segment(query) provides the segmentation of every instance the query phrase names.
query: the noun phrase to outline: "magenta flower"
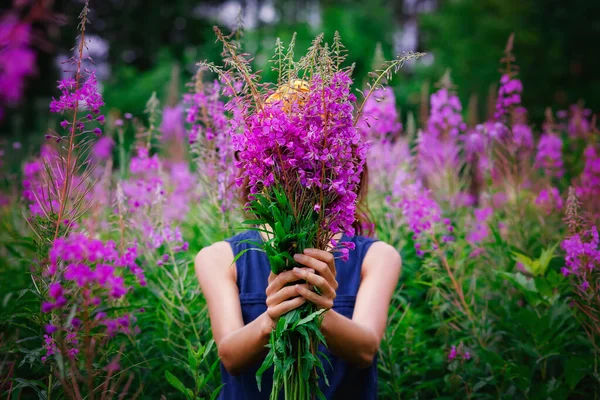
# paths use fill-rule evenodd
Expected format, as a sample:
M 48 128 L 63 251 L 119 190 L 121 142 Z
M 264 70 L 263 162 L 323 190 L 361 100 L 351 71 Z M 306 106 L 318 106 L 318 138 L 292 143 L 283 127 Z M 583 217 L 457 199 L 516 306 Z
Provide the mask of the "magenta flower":
M 112 150 L 114 146 L 114 142 L 112 138 L 106 136 L 102 136 L 104 137 L 99 138 L 93 146 L 91 152 L 91 158 L 97 162 L 101 160 L 106 160 L 112 156 Z
M 234 136 L 235 149 L 239 151 L 240 161 L 236 164 L 242 170 L 242 178 L 247 178 L 251 193 L 257 193 L 287 176 L 296 176 L 300 183 L 299 190 L 318 193 L 322 189 L 327 200 L 323 210 L 327 224 L 324 228 L 331 233 L 343 232 L 353 236 L 358 186 L 366 159 L 368 145 L 361 140 L 361 134 L 353 125 L 353 105 L 350 94 L 351 79 L 345 72 L 338 72 L 333 75 L 330 82 L 324 84 L 318 75 L 313 76 L 306 97 L 306 104 L 293 103 L 288 111 L 284 102 L 273 102 L 265 105 L 263 109 L 249 117 L 242 135 Z M 323 117 L 326 109 L 328 117 L 326 121 Z M 326 173 L 322 180 L 322 169 Z
M 402 128 L 396 106 L 396 100 L 392 87 L 384 87 L 375 90 L 364 106 L 360 121 L 358 122 L 357 127 L 366 140 L 389 140 L 396 137 Z
M 595 202 L 600 194 L 600 156 L 596 148 L 593 144 L 589 144 L 584 151 L 585 165 L 580 177 L 578 186 L 576 187 L 577 195 L 582 198 L 592 203 Z
M 493 209 L 489 207 L 484 208 L 479 208 L 474 210 L 474 221 L 472 222 L 472 226 L 471 231 L 467 234 L 466 239 L 469 242 L 473 244 L 479 243 L 488 237 L 491 232 L 488 224 L 490 219 L 493 214 Z
M 568 273 L 581 277 L 583 281 L 587 281 L 586 277 L 593 271 L 597 271 L 600 266 L 600 251 L 599 246 L 600 242 L 597 229 L 594 225 L 592 228 L 579 234 L 572 235 L 561 243 L 561 246 L 566 253 L 565 260 Z
M 551 133 L 543 133 L 537 147 L 537 152 L 535 162 L 535 166 L 543 170 L 546 176 L 560 178 L 564 175 L 564 170 L 562 156 L 562 140 L 557 136 Z
M 31 25 L 27 23 L 19 21 L 16 15 L 12 13 L 6 13 L 0 20 L 0 120 L 3 119 L 5 105 L 13 106 L 19 103 L 22 99 L 25 87 L 26 78 L 33 75 L 36 71 L 36 55 L 34 50 L 30 47 L 31 37 Z
M 456 138 L 467 128 L 464 122 L 461 114 L 462 106 L 458 97 L 446 88 L 442 88 L 431 95 L 430 103 L 431 107 L 429 118 L 426 131 L 430 134 L 437 138 Z
M 183 108 L 183 105 L 177 105 L 173 107 L 167 106 L 163 109 L 162 116 L 162 122 L 160 128 L 161 134 L 162 134 L 161 138 L 164 140 L 173 139 L 183 139 L 185 135 Z
M 399 181 L 396 186 L 392 195 L 385 201 L 391 206 L 400 210 L 403 221 L 413 236 L 416 252 L 418 256 L 424 256 L 426 248 L 424 247 L 432 237 L 439 233 L 443 234 L 442 242 L 449 242 L 455 240 L 451 235 L 453 229 L 451 221 L 447 219 L 442 220 L 441 212 L 441 208 L 433 198 L 431 192 L 427 189 L 419 182 L 412 183 L 404 181 Z M 432 243 L 430 247 L 435 247 Z
M 521 81 L 519 79 L 513 78 L 509 74 L 505 74 L 501 77 L 496 104 L 496 109 L 495 118 L 499 119 L 505 115 L 521 103 L 521 95 L 523 88 Z
M 432 94 L 430 99 L 431 109 L 426 129 L 419 133 L 417 143 L 417 159 L 419 172 L 423 178 L 431 178 L 435 175 L 444 174 L 449 171 L 458 170 L 460 149 L 458 145 L 458 138 L 466 128 L 461 115 L 462 106 L 457 96 L 445 87 Z
M 114 311 L 116 318 L 109 319 L 105 311 L 101 311 L 101 307 L 110 309 L 114 304 L 114 300 L 119 299 L 126 295 L 131 288 L 125 281 L 125 277 L 131 272 L 143 285 L 143 273 L 135 261 L 135 248 L 130 248 L 124 255 L 119 255 L 113 242 L 104 242 L 79 233 L 73 233 L 66 237 L 56 239 L 49 252 L 50 270 L 54 277 L 61 281 L 49 284 L 47 300 L 42 303 L 42 312 L 47 313 L 53 311 L 53 321 L 59 320 L 46 326 L 46 332 L 51 335 L 59 331 L 66 333 L 64 337 L 67 354 L 62 354 L 72 360 L 77 358 L 82 335 L 90 334 L 80 330 L 85 321 L 93 326 L 104 326 L 110 336 L 119 331 L 130 331 L 131 316 L 121 315 Z M 47 357 L 57 352 L 52 336 L 47 336 L 46 345 Z M 118 321 L 114 327 L 110 321 Z
M 57 99 L 53 99 L 50 105 L 50 111 L 54 113 L 63 113 L 66 111 L 75 111 L 77 106 L 78 109 L 88 110 L 95 114 L 99 114 L 99 110 L 104 104 L 102 97 L 97 88 L 97 79 L 95 75 L 95 71 L 92 71 L 81 84 L 80 88 L 76 88 L 75 79 L 69 78 L 59 81 L 58 87 L 62 92 L 61 96 Z
M 590 120 L 592 114 L 592 110 L 584 108 L 578 104 L 574 104 L 570 106 L 569 112 L 570 116 L 568 122 L 568 132 L 570 137 L 585 137 L 591 133 L 592 124 Z
M 560 194 L 559 190 L 554 187 L 549 188 L 541 190 L 535 201 L 536 205 L 543 209 L 548 215 L 557 210 L 561 210 L 563 207 L 563 201 Z
M 514 146 L 518 149 L 524 149 L 528 150 L 532 149 L 534 145 L 534 141 L 532 131 L 530 126 L 521 123 L 513 125 L 512 130 L 512 141 Z
M 454 345 L 450 347 L 452 348 L 451 349 L 448 355 L 448 360 L 450 361 L 454 360 L 457 356 L 458 355 L 457 350 L 455 345 Z

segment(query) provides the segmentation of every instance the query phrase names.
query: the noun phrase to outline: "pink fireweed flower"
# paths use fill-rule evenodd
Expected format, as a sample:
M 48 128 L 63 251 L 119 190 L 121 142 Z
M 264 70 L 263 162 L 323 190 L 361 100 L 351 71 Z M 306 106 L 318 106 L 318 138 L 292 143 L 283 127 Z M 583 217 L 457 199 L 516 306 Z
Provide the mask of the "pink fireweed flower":
M 357 128 L 365 141 L 371 142 L 368 153 L 369 179 L 369 184 L 373 184 L 379 191 L 388 192 L 394 180 L 395 175 L 401 171 L 399 167 L 400 160 L 407 162 L 410 158 L 410 151 L 407 141 L 400 134 L 402 127 L 399 119 L 394 92 L 391 87 L 384 87 L 375 90 L 365 103 L 361 117 L 357 124 Z
M 471 353 L 467 350 L 465 348 L 463 344 L 462 343 L 457 347 L 456 345 L 452 345 L 448 354 L 448 361 L 450 362 L 454 360 L 459 359 L 463 361 L 467 361 L 471 359 Z
M 168 162 L 162 159 L 156 154 L 150 156 L 148 149 L 141 147 L 137 149 L 137 155 L 132 158 L 130 164 L 130 177 L 122 183 L 123 194 L 131 217 L 137 227 L 143 230 L 150 224 L 148 212 L 155 206 L 162 203 L 165 222 L 179 221 L 185 218 L 186 213 L 196 197 L 194 178 L 187 163 L 177 162 Z
M 484 133 L 484 129 L 485 129 L 483 125 L 477 125 L 476 128 L 471 130 L 464 135 L 460 138 L 463 143 L 463 147 L 465 151 L 467 159 L 472 162 L 477 157 L 481 157 L 486 149 L 487 143 L 486 138 Z
M 449 171 L 458 169 L 460 150 L 458 146 L 457 138 L 466 128 L 461 115 L 462 106 L 457 96 L 446 88 L 442 88 L 430 96 L 431 110 L 426 129 L 419 133 L 417 141 L 417 159 L 419 173 L 425 178 L 431 178 L 440 171 Z
M 562 140 L 557 135 L 550 133 L 543 133 L 537 147 L 537 152 L 535 162 L 535 166 L 543 170 L 546 176 L 560 178 L 564 175 L 564 170 L 562 156 Z
M 520 123 L 512 126 L 512 142 L 514 146 L 518 149 L 522 149 L 529 150 L 534 147 L 534 141 L 532 131 L 530 126 Z
M 461 114 L 462 106 L 459 99 L 456 95 L 446 88 L 442 88 L 431 95 L 430 103 L 431 107 L 429 118 L 426 131 L 437 138 L 456 138 L 467 128 L 464 122 Z
M 5 105 L 12 106 L 20 102 L 22 99 L 25 87 L 26 79 L 31 76 L 36 72 L 36 52 L 30 47 L 31 39 L 31 25 L 27 23 L 19 21 L 17 17 L 14 13 L 6 13 L 0 20 L 0 120 L 3 119 Z
M 383 87 L 375 90 L 364 105 L 360 121 L 357 123 L 357 127 L 366 140 L 388 140 L 395 137 L 402 129 L 402 125 L 399 121 L 399 117 L 396 106 L 396 102 L 394 93 L 392 87 Z
M 197 87 L 196 92 L 183 95 L 186 112 L 185 122 L 192 125 L 188 135 L 188 139 L 190 143 L 195 143 L 203 137 L 207 140 L 211 141 L 217 136 L 225 133 L 229 131 L 229 121 L 226 113 L 227 107 L 220 98 L 221 86 L 218 81 L 214 81 L 212 85 L 208 84 Z
M 584 151 L 585 163 L 584 169 L 579 179 L 579 183 L 576 189 L 578 196 L 588 202 L 595 202 L 600 195 L 600 156 L 596 148 L 593 144 L 589 144 Z
M 57 99 L 54 98 L 50 104 L 50 111 L 54 113 L 63 113 L 66 111 L 75 111 L 76 104 L 78 109 L 88 110 L 97 115 L 100 109 L 104 104 L 102 97 L 97 88 L 97 79 L 95 75 L 95 71 L 92 71 L 81 84 L 77 89 L 74 78 L 69 78 L 59 81 L 58 87 L 62 92 L 61 96 Z
M 60 206 L 60 201 L 65 180 L 65 167 L 57 148 L 45 144 L 41 149 L 39 157 L 25 163 L 23 167 L 23 179 L 22 183 L 23 189 L 22 196 L 28 206 L 32 216 L 44 216 L 54 213 L 58 213 Z M 83 178 L 77 175 L 72 175 L 70 179 L 71 181 L 71 189 L 69 193 L 69 201 L 79 198 L 91 199 L 91 195 L 87 192 Z
M 585 137 L 591 132 L 592 124 L 590 120 L 590 116 L 592 115 L 592 110 L 584 108 L 578 104 L 571 105 L 569 110 L 568 131 L 570 137 Z
M 454 171 L 458 168 L 460 159 L 459 157 L 460 149 L 455 138 L 451 138 L 443 139 L 432 134 L 426 131 L 421 131 L 417 139 L 417 153 L 418 169 L 422 177 L 432 177 L 440 173 L 440 171 Z
M 44 362 L 50 357 L 58 353 L 59 353 L 59 351 L 56 343 L 53 338 L 48 334 L 43 335 L 44 341 L 44 348 L 46 352 L 46 355 L 41 357 L 41 361 Z
M 488 207 L 486 208 L 479 208 L 474 210 L 474 220 L 472 223 L 472 228 L 470 232 L 466 235 L 466 240 L 472 244 L 480 243 L 481 242 L 488 237 L 491 232 L 488 225 L 490 219 L 493 214 L 493 209 Z
M 593 273 L 598 274 L 600 266 L 600 249 L 599 247 L 600 241 L 597 229 L 595 226 L 579 234 L 575 234 L 562 241 L 561 246 L 566 253 L 565 258 L 566 267 L 562 271 L 564 275 L 573 275 L 579 278 L 582 284 L 590 281 Z
M 559 191 L 555 186 L 550 188 L 541 190 L 536 199 L 535 203 L 549 215 L 554 211 L 562 209 L 564 204 Z
M 59 277 L 62 281 L 51 283 L 48 287 L 47 297 L 42 305 L 42 310 L 45 314 L 53 310 L 54 322 L 46 327 L 47 334 L 53 335 L 58 331 L 65 333 L 63 337 L 67 352 L 64 356 L 72 360 L 76 359 L 80 351 L 79 347 L 82 337 L 90 333 L 80 329 L 84 323 L 91 324 L 92 328 L 104 326 L 106 333 L 112 336 L 118 331 L 130 331 L 129 323 L 120 322 L 114 327 L 111 321 L 131 321 L 130 316 L 119 315 L 117 311 L 110 311 L 115 318 L 108 319 L 106 313 L 101 308 L 110 308 L 116 300 L 123 298 L 132 288 L 124 279 L 132 274 L 141 285 L 145 284 L 143 274 L 135 260 L 136 249 L 130 248 L 121 256 L 116 249 L 115 243 L 111 241 L 104 242 L 79 233 L 73 233 L 68 236 L 56 239 L 49 251 L 50 270 L 54 277 Z M 51 336 L 47 337 L 46 358 L 58 351 Z
M 394 93 L 390 86 L 375 90 L 365 104 L 361 118 L 356 125 L 364 140 L 370 142 L 367 163 L 369 167 L 369 184 L 373 184 L 376 189 L 383 192 L 389 192 L 397 174 L 402 173 L 401 162 L 408 163 L 410 156 L 410 151 L 407 141 L 400 134 L 402 127 L 399 120 Z
M 444 220 L 442 224 L 441 209 L 428 189 L 424 188 L 420 182 L 412 183 L 404 182 L 397 185 L 392 195 L 387 201 L 392 206 L 398 208 L 401 212 L 403 220 L 410 231 L 414 234 L 415 248 L 419 256 L 424 255 L 423 245 L 431 236 L 436 234 L 436 226 L 443 225 L 441 229 L 446 236 L 445 242 L 453 240 L 450 234 L 452 230 L 450 220 Z
M 105 136 L 100 138 L 99 138 L 93 146 L 91 152 L 91 157 L 93 161 L 98 162 L 110 158 L 112 154 L 112 150 L 115 144 L 113 139 L 109 137 Z
M 221 100 L 220 96 L 223 91 L 222 86 L 217 80 L 210 84 L 196 81 L 195 92 L 184 95 L 184 105 L 186 109 L 186 122 L 189 126 L 188 133 L 188 140 L 198 168 L 203 171 L 203 190 L 207 196 L 216 195 L 215 202 L 221 205 L 221 210 L 225 212 L 233 210 L 236 206 L 235 191 L 231 189 L 234 185 L 237 174 L 235 170 L 235 153 L 233 145 L 233 139 L 243 124 L 241 111 L 234 98 L 226 104 Z
M 454 360 L 457 356 L 458 355 L 455 344 L 452 347 L 451 345 L 451 349 L 448 355 L 448 360 L 450 361 Z
M 509 74 L 505 74 L 501 77 L 496 104 L 496 109 L 495 118 L 499 119 L 505 115 L 521 103 L 521 95 L 523 88 L 521 81 L 516 78 L 512 78 Z
M 286 176 L 298 176 L 301 190 L 322 190 L 328 200 L 324 210 L 326 224 L 325 229 L 333 233 L 342 232 L 353 235 L 358 186 L 366 159 L 368 145 L 361 140 L 361 133 L 353 126 L 353 96 L 350 92 L 351 78 L 344 72 L 336 72 L 328 83 L 323 83 L 318 75 L 313 76 L 303 105 L 296 103 L 289 105 L 281 101 L 264 104 L 264 108 L 248 118 L 243 134 L 234 136 L 235 149 L 239 151 L 240 161 L 236 164 L 242 170 L 242 179 L 247 177 L 251 193 L 258 193 L 264 188 L 272 186 L 276 179 Z M 277 163 L 265 162 L 277 157 Z M 325 177 L 320 176 L 324 169 Z M 322 118 L 327 112 L 327 119 Z
M 184 118 L 183 112 L 184 112 L 182 105 L 177 105 L 173 107 L 167 106 L 163 109 L 162 116 L 162 122 L 160 128 L 162 140 L 177 139 L 183 139 L 185 135 Z

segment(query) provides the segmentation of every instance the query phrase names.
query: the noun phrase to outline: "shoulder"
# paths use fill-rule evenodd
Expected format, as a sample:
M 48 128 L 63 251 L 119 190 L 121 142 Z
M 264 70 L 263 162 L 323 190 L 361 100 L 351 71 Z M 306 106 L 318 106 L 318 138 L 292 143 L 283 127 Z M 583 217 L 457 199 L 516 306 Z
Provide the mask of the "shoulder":
M 363 274 L 375 272 L 384 271 L 388 274 L 396 272 L 399 275 L 401 268 L 401 257 L 397 250 L 393 246 L 381 241 L 374 241 L 368 249 L 363 261 Z
M 233 265 L 234 255 L 230 243 L 223 241 L 215 243 L 200 250 L 195 257 L 195 266 L 196 272 L 199 278 L 210 271 L 211 276 L 225 274 L 225 275 L 231 272 L 231 268 L 227 268 Z

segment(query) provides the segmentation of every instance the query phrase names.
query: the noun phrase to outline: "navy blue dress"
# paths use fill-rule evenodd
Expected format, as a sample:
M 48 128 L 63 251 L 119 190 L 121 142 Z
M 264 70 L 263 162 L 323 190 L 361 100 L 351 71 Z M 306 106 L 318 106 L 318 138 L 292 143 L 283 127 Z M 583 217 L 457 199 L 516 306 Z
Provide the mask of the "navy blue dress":
M 329 383 L 328 387 L 321 376 L 319 384 L 327 399 L 354 399 L 358 400 L 377 399 L 377 364 L 376 360 L 366 369 L 356 368 L 330 353 L 325 347 L 321 346 L 320 350 L 327 354 L 329 361 L 322 360 Z M 265 289 L 266 290 L 270 269 L 268 260 L 265 253 L 257 251 L 247 251 L 236 261 L 237 281 L 244 324 L 248 324 L 267 310 Z M 344 236 L 341 241 L 353 241 L 357 247 L 351 251 L 347 262 L 336 259 L 337 280 L 339 285 L 333 308 L 339 314 L 352 318 L 356 297 L 361 280 L 362 261 L 374 239 L 359 236 L 351 237 Z M 258 390 L 255 375 L 263 360 L 261 360 L 239 376 L 230 376 L 221 363 L 221 370 L 223 386 L 219 398 L 225 400 L 256 400 L 269 399 L 272 382 L 273 369 L 266 371 L 262 378 L 262 391 Z M 246 231 L 226 240 L 232 247 L 235 256 L 245 249 L 255 247 L 250 244 L 240 242 L 249 239 L 255 242 L 262 240 L 258 231 Z

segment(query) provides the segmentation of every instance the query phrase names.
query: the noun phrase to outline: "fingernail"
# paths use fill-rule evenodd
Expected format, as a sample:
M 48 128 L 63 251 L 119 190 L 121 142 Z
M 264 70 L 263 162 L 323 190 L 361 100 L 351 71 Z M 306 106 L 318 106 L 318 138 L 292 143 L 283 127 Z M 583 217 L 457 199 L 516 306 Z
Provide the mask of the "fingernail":
M 296 260 L 298 260 L 298 259 L 300 256 L 300 254 L 294 254 L 293 258 Z
M 310 268 L 307 270 L 309 273 L 313 273 L 316 271 L 314 269 Z
M 301 272 L 300 268 L 296 267 L 293 268 L 293 273 L 299 274 Z
M 298 291 L 300 291 L 300 288 L 298 284 L 295 285 L 295 290 Z

